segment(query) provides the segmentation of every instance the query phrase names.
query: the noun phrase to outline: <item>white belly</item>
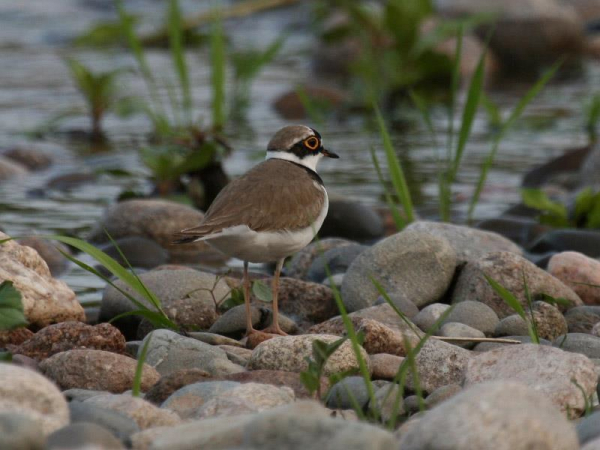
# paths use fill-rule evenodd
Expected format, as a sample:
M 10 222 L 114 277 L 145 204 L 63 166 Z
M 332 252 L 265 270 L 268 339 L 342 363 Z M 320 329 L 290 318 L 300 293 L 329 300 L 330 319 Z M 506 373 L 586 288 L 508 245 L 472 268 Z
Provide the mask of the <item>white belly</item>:
M 217 234 L 199 239 L 205 241 L 227 255 L 246 261 L 257 263 L 272 262 L 290 256 L 303 248 L 311 242 L 321 227 L 328 212 L 328 198 L 325 191 L 325 200 L 322 210 L 312 226 L 303 229 L 291 231 L 287 230 L 279 232 L 255 232 L 245 225 L 240 225 L 225 229 Z

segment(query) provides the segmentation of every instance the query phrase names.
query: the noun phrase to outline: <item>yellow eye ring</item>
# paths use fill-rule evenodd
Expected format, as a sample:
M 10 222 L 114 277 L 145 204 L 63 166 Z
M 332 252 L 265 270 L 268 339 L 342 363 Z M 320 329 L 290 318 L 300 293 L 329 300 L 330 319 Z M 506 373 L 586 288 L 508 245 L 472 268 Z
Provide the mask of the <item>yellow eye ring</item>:
M 313 151 L 318 149 L 320 145 L 320 143 L 319 139 L 313 136 L 306 139 L 304 142 L 305 147 Z

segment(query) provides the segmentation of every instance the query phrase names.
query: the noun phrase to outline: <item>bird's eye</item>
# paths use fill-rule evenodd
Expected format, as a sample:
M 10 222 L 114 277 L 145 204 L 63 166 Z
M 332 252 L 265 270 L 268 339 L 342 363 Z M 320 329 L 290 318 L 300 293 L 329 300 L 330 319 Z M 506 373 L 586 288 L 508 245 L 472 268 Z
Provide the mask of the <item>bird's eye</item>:
M 304 140 L 304 143 L 305 147 L 313 151 L 318 149 L 320 145 L 320 143 L 319 139 L 313 136 L 308 138 Z

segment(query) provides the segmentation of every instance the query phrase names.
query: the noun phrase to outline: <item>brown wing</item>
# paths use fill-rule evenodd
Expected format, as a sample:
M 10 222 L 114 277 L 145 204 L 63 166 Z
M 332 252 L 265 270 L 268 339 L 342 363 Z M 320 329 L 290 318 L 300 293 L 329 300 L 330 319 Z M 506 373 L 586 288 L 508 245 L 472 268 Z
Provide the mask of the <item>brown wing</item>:
M 245 224 L 255 231 L 290 230 L 300 229 L 310 226 L 316 219 L 322 210 L 325 199 L 323 190 L 313 177 L 304 169 L 289 161 L 270 159 L 258 165 L 241 177 L 231 182 L 222 190 L 209 208 L 202 222 L 196 227 L 184 230 L 178 233 L 185 238 L 191 236 L 199 237 L 216 233 L 225 228 Z

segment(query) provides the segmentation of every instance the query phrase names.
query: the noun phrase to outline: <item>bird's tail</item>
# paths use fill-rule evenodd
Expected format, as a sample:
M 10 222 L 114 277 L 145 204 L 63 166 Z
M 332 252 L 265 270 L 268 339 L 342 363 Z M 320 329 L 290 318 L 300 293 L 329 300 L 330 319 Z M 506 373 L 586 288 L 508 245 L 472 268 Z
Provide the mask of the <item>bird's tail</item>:
M 184 244 L 193 242 L 199 239 L 199 236 L 194 236 L 175 234 L 175 238 L 172 242 L 172 244 Z

